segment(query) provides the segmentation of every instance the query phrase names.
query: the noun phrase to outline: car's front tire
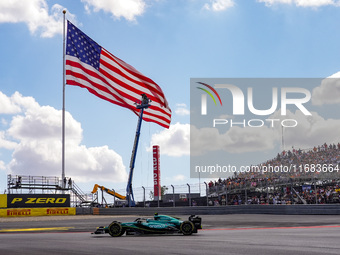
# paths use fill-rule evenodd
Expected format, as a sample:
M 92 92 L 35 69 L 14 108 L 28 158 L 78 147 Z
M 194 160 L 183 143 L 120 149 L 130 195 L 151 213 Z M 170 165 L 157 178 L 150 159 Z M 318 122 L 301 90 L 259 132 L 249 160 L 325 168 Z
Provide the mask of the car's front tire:
M 113 237 L 117 237 L 122 236 L 125 232 L 125 231 L 119 222 L 112 222 L 109 226 L 108 228 L 109 232 L 109 234 Z
M 182 222 L 180 226 L 180 230 L 183 234 L 184 235 L 191 235 L 194 231 L 194 226 L 192 222 L 188 221 L 183 221 L 185 222 Z

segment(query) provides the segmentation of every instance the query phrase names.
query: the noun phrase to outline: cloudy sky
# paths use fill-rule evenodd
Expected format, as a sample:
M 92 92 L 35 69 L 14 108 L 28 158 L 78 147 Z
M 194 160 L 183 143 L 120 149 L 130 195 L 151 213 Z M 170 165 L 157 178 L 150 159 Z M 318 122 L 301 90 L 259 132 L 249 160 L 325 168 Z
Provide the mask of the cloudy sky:
M 190 78 L 223 77 L 329 77 L 340 71 L 340 36 L 337 32 L 340 24 L 340 1 L 332 0 L 163 0 L 24 0 L 1 0 L 0 5 L 0 28 L 2 41 L 0 67 L 0 193 L 6 188 L 6 175 L 11 174 L 61 176 L 61 119 L 62 97 L 62 9 L 68 10 L 66 17 L 93 39 L 113 54 L 122 59 L 159 84 L 165 93 L 173 113 L 171 127 L 167 130 L 152 123 L 143 123 L 141 140 L 137 158 L 134 179 L 134 187 L 152 186 L 152 159 L 149 145 L 156 144 L 161 146 L 162 184 L 181 184 L 198 182 L 189 178 L 189 134 Z M 66 175 L 71 177 L 86 190 L 90 190 L 95 183 L 118 189 L 125 188 L 137 120 L 136 116 L 128 110 L 106 102 L 80 88 L 66 86 Z M 304 123 L 306 129 L 313 125 L 320 134 L 331 134 L 340 122 L 328 113 L 329 106 L 339 107 L 339 84 L 325 82 L 309 90 L 313 91 L 313 115 L 319 122 L 312 121 Z M 279 138 L 272 143 L 268 142 L 261 144 L 263 149 L 254 151 L 257 158 L 260 152 L 265 159 L 278 149 Z M 300 139 L 295 146 L 306 147 L 310 146 L 306 139 Z M 243 153 L 240 146 L 238 150 L 231 153 Z

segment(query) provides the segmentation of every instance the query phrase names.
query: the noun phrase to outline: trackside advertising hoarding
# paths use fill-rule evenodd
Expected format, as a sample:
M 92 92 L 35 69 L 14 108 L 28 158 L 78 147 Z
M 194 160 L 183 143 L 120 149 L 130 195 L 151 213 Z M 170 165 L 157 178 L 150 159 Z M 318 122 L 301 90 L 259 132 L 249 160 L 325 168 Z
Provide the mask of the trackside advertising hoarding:
M 5 194 L 1 194 L 0 197 L 0 208 L 6 208 L 7 206 L 7 195 Z
M 64 207 L 60 208 L 14 208 L 0 209 L 0 217 L 19 217 L 40 216 L 54 216 L 71 215 L 75 215 L 76 213 L 76 208 L 67 207 L 69 208 L 67 208 Z
M 7 201 L 7 208 L 37 208 L 58 207 L 70 207 L 70 195 L 68 194 L 8 194 L 6 199 Z M 1 198 L 1 201 L 5 201 L 5 198 Z

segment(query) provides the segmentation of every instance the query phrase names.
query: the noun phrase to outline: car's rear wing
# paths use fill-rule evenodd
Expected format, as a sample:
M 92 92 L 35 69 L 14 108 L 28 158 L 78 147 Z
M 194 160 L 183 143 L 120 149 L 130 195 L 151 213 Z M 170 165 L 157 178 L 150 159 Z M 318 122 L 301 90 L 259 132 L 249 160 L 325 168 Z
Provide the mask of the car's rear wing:
M 201 226 L 202 221 L 201 217 L 193 215 L 191 215 L 188 220 L 193 223 L 196 229 L 202 229 L 202 224 Z

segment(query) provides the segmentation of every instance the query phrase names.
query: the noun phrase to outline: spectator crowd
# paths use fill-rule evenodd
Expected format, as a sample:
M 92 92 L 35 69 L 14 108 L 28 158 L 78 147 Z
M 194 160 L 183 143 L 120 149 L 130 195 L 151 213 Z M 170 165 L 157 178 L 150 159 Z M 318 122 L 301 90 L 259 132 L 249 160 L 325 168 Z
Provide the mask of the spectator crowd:
M 311 204 L 340 203 L 340 165 L 340 143 L 336 144 L 325 144 L 320 146 L 316 146 L 309 150 L 294 149 L 287 151 L 283 151 L 274 158 L 263 163 L 257 166 L 257 170 L 265 166 L 288 166 L 295 165 L 289 168 L 294 171 L 285 172 L 269 171 L 264 172 L 258 171 L 239 172 L 228 178 L 215 180 L 208 183 L 209 188 L 208 192 L 210 196 L 216 198 L 211 201 L 210 205 L 231 204 L 229 205 L 250 204 L 296 204 L 300 203 Z

